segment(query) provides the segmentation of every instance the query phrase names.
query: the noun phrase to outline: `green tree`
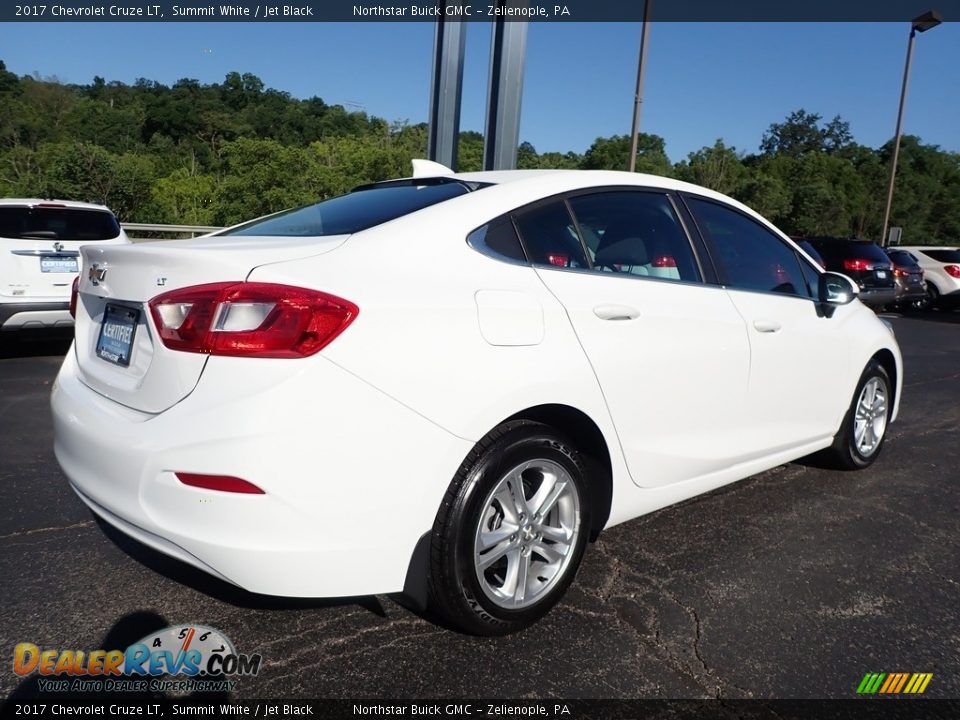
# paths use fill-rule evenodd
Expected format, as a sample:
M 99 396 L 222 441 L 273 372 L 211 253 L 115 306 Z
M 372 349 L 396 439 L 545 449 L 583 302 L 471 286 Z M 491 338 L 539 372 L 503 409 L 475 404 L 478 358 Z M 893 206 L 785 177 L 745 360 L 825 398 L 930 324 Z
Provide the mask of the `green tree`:
M 630 149 L 631 144 L 629 135 L 618 135 L 607 138 L 597 138 L 583 156 L 581 168 L 588 169 L 626 170 L 629 166 Z M 673 168 L 665 152 L 665 142 L 663 138 L 654 134 L 640 133 L 638 139 L 636 171 L 664 176 L 672 176 Z
M 812 152 L 837 152 L 848 146 L 852 140 L 849 123 L 836 116 L 825 126 L 821 126 L 821 115 L 807 112 L 802 108 L 789 114 L 784 122 L 771 124 L 769 128 L 764 134 L 760 145 L 761 153 L 766 155 L 783 154 L 796 157 Z
M 735 148 L 726 146 L 721 139 L 717 139 L 713 147 L 706 147 L 689 154 L 687 161 L 679 163 L 675 169 L 677 178 L 727 194 L 733 194 L 744 180 L 747 172 Z

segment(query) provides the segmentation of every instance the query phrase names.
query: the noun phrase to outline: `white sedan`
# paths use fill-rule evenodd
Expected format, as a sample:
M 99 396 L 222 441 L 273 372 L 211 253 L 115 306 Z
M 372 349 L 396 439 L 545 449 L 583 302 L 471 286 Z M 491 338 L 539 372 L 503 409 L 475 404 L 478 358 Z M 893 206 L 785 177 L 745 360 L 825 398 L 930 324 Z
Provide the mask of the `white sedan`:
M 429 162 L 414 177 L 359 187 L 350 194 L 257 220 L 205 238 L 130 246 L 86 246 L 76 302 L 76 337 L 52 393 L 56 455 L 73 489 L 96 514 L 137 540 L 250 591 L 285 596 L 349 596 L 398 592 L 431 606 L 455 626 L 476 634 L 506 634 L 543 617 L 571 584 L 587 544 L 605 528 L 815 452 L 840 468 L 864 468 L 877 458 L 901 397 L 901 355 L 891 329 L 858 301 L 850 279 L 823 271 L 782 233 L 746 206 L 710 190 L 660 177 L 607 171 L 517 171 L 456 174 Z

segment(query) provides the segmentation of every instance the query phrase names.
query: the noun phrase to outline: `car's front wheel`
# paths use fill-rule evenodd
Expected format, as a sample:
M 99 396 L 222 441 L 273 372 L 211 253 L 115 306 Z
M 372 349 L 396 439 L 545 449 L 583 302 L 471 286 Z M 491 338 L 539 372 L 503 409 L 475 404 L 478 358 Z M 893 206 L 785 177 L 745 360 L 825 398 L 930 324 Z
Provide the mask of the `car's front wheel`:
M 885 438 L 893 403 L 891 378 L 885 368 L 877 360 L 871 360 L 862 374 L 850 406 L 832 446 L 824 451 L 823 458 L 829 465 L 841 469 L 862 469 L 873 463 L 880 454 Z
M 478 635 L 503 635 L 520 630 L 537 621 L 559 600 L 575 576 L 589 535 L 590 506 L 582 459 L 571 443 L 546 425 L 529 421 L 512 421 L 496 429 L 475 447 L 452 481 L 436 519 L 432 536 L 429 585 L 431 604 L 453 627 Z

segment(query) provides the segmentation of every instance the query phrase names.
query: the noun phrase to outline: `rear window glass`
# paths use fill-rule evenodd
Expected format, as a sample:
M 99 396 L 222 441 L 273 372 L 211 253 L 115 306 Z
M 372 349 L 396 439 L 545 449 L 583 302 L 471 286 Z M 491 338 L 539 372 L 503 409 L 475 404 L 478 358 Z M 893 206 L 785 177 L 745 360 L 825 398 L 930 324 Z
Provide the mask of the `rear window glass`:
M 480 252 L 495 258 L 516 261 L 525 262 L 526 258 L 513 224 L 509 217 L 504 217 L 493 221 L 472 232 L 467 239 L 468 243 Z
M 120 226 L 113 214 L 105 211 L 73 208 L 29 207 L 0 207 L 0 237 L 11 239 L 37 239 L 91 241 L 111 239 L 118 237 L 120 233 Z
M 874 261 L 886 262 L 890 260 L 884 251 L 877 245 L 871 242 L 865 241 L 835 240 L 812 241 L 815 248 L 826 257 L 835 259 L 840 258 L 856 258 Z
M 589 267 L 578 233 L 571 217 L 562 201 L 555 201 L 517 214 L 516 223 L 529 260 L 535 264 L 566 268 L 585 268 Z
M 907 267 L 912 267 L 917 265 L 916 259 L 909 252 L 902 250 L 895 251 L 886 251 L 889 257 L 896 265 Z
M 927 250 L 921 251 L 935 260 L 946 263 L 960 263 L 960 250 L 943 249 L 945 250 Z
M 256 235 L 294 237 L 305 237 L 350 234 L 364 230 L 469 192 L 469 188 L 460 183 L 451 182 L 439 184 L 419 185 L 395 185 L 366 188 L 300 208 L 290 210 L 245 224 L 218 234 L 223 235 Z

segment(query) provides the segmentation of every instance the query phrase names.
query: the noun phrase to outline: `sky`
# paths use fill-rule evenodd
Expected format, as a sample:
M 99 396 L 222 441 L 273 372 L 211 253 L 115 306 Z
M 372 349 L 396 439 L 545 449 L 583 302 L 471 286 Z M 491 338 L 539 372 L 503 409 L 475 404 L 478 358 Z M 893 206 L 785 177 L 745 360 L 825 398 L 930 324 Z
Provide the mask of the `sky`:
M 856 141 L 877 148 L 893 136 L 909 30 L 906 23 L 652 23 L 640 130 L 664 136 L 668 155 L 675 162 L 719 138 L 743 152 L 756 152 L 764 130 L 797 108 L 849 121 Z M 314 96 L 393 121 L 427 121 L 433 38 L 432 23 L 395 23 L 52 23 L 0 24 L 0 57 L 14 73 L 54 76 L 65 82 L 87 84 L 97 75 L 132 84 L 139 76 L 167 84 L 186 77 L 206 83 L 221 82 L 229 71 L 254 73 L 269 86 L 302 98 Z M 530 23 L 520 134 L 540 151 L 584 152 L 597 137 L 630 132 L 640 33 L 640 23 Z M 917 37 L 903 131 L 949 150 L 960 150 L 960 23 L 945 23 Z M 491 25 L 468 22 L 461 129 L 482 131 L 488 78 Z

